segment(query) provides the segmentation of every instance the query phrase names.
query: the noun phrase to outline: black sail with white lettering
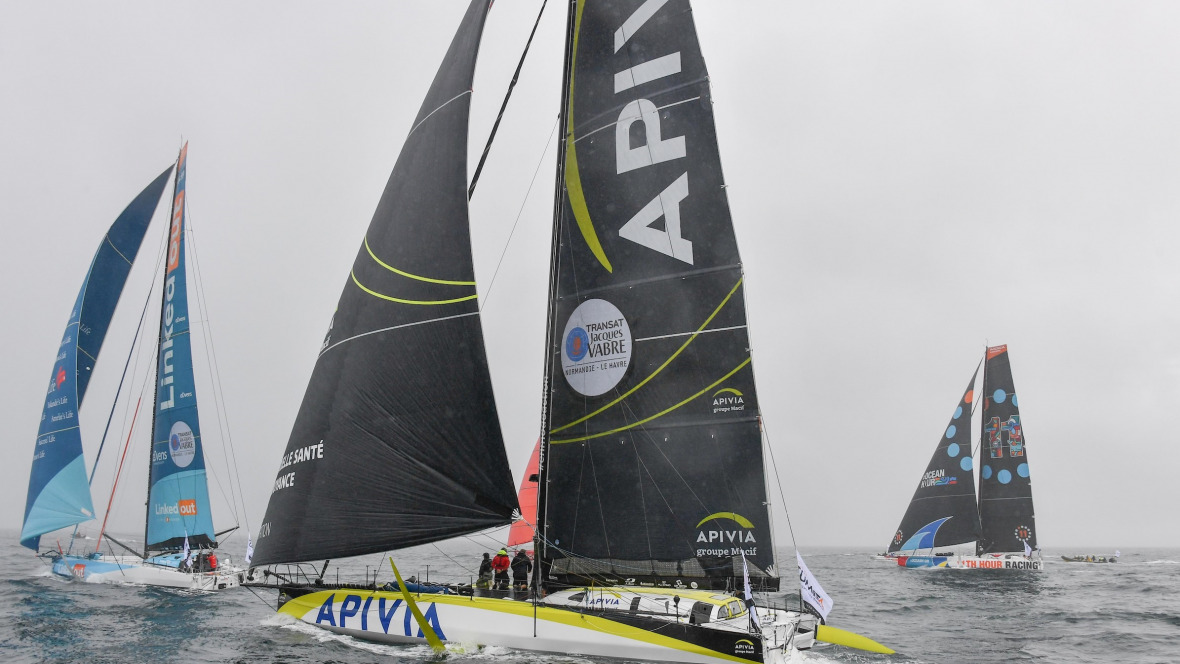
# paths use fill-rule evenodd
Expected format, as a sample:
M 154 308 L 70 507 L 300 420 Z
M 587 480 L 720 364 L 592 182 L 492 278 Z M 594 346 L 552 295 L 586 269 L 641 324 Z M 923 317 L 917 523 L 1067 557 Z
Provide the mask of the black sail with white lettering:
M 688 2 L 628 1 L 577 2 L 571 7 L 563 122 L 565 132 L 556 213 L 547 374 L 548 392 L 542 490 L 543 560 L 549 582 L 628 581 L 674 584 L 679 579 L 721 588 L 741 577 L 741 552 L 745 552 L 755 584 L 777 585 L 766 492 L 761 437 L 744 302 L 743 273 L 722 175 L 707 75 Z
M 976 377 L 975 372 L 954 412 L 918 485 L 897 531 L 888 548 L 888 552 L 907 551 L 960 544 L 977 540 L 980 530 L 976 498 L 970 427 Z
M 1026 442 L 1007 349 L 1006 345 L 988 348 L 985 364 L 982 410 L 980 464 L 980 516 L 983 526 L 977 549 L 979 553 L 1006 552 L 1024 552 L 1026 543 L 1032 550 L 1037 548 L 1034 514 Z
M 472 0 L 400 154 L 357 255 L 321 350 L 279 470 L 258 541 L 254 564 L 333 558 L 417 545 L 508 523 L 517 500 L 503 444 L 482 338 L 471 253 L 466 192 L 466 159 L 470 93 L 477 51 L 489 2 Z

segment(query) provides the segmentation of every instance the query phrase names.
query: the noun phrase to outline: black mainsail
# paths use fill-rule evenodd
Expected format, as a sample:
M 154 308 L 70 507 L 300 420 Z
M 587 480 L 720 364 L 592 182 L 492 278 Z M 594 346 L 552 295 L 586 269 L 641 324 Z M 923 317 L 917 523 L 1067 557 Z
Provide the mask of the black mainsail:
M 1025 545 L 1032 549 L 1037 548 L 1031 486 L 1026 444 L 1006 345 L 987 348 L 984 379 L 981 429 L 979 510 L 983 528 L 976 547 L 979 554 L 997 552 L 1017 552 L 1025 550 Z
M 955 545 L 978 540 L 980 525 L 976 501 L 971 434 L 971 418 L 977 368 L 951 418 L 922 477 L 896 533 L 888 548 L 889 553 Z
M 427 543 L 509 523 L 516 499 L 492 391 L 478 311 L 468 223 L 466 165 L 470 96 L 477 51 L 488 8 L 488 0 L 472 0 L 402 149 L 357 256 L 322 347 L 277 476 L 256 549 L 254 565 L 351 556 Z
M 563 103 L 564 142 L 556 206 L 546 374 L 547 385 L 540 513 L 543 564 L 549 581 L 572 583 L 693 583 L 722 588 L 741 576 L 741 553 L 746 554 L 755 583 L 777 587 L 761 447 L 762 443 L 744 300 L 743 273 L 722 176 L 707 74 L 688 2 L 572 2 Z

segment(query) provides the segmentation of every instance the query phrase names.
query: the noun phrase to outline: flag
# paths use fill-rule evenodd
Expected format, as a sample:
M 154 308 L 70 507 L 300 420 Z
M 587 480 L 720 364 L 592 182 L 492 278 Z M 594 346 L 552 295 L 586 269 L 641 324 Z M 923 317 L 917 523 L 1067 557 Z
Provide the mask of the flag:
M 1024 553 L 1026 557 L 1031 557 L 1032 553 L 1032 550 L 1030 546 L 1027 541 L 1023 541 L 1024 547 Z
M 744 597 L 745 603 L 748 609 L 754 625 L 760 629 L 760 625 L 751 589 L 745 555 L 743 550 L 742 552 L 744 587 Z
M 244 561 L 247 568 L 249 567 L 254 551 L 254 547 L 253 547 L 250 534 L 247 534 L 248 539 Z
M 183 545 L 182 556 L 182 563 L 187 565 L 190 561 L 190 548 L 188 539 L 187 534 L 187 530 L 185 530 L 185 536 Z
M 818 611 L 825 621 L 834 604 L 833 600 L 826 593 L 811 573 L 798 552 L 797 558 L 802 599 Z
M 1116 550 L 1114 554 L 1114 557 L 1117 558 L 1121 556 L 1121 552 L 1118 550 Z

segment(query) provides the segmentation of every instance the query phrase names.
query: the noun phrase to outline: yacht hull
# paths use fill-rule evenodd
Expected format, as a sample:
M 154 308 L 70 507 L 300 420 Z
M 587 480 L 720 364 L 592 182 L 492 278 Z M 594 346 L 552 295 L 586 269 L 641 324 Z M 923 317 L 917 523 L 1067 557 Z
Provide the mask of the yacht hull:
M 244 578 L 245 570 L 229 567 L 214 571 L 197 573 L 180 571 L 176 568 L 145 563 L 142 559 L 126 556 L 110 556 L 104 555 L 97 557 L 64 555 L 54 558 L 52 568 L 53 574 L 66 578 L 92 583 L 124 584 L 153 586 L 192 590 L 215 591 L 240 586 Z
M 431 594 L 416 596 L 416 601 L 426 620 L 444 642 L 463 647 L 496 646 L 528 651 L 667 662 L 714 663 L 719 661 L 780 663 L 788 661 L 793 651 L 812 646 L 815 627 L 799 635 L 800 615 L 790 612 L 761 608 L 759 612 L 767 621 L 761 638 L 744 627 L 692 625 L 685 618 L 675 621 L 667 617 L 648 617 L 617 612 L 585 612 L 505 598 Z M 313 625 L 364 640 L 398 644 L 422 644 L 426 641 L 398 591 L 360 590 L 325 590 L 292 596 L 285 590 L 279 612 Z

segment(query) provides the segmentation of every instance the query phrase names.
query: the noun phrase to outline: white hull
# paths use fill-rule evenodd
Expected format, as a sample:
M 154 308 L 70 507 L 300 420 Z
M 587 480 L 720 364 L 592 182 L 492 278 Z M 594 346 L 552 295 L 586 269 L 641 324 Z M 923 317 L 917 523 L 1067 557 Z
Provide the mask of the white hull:
M 90 583 L 124 584 L 154 586 L 193 590 L 211 591 L 222 590 L 239 586 L 244 579 L 245 570 L 226 565 L 216 571 L 204 572 L 183 572 L 174 567 L 150 564 L 137 557 L 100 555 L 96 557 L 60 556 L 54 559 L 52 571 L 60 576 Z
M 896 558 L 898 566 L 913 568 L 940 567 L 952 569 L 963 569 L 1012 570 L 1016 571 L 1027 570 L 1038 571 L 1044 569 L 1044 560 L 1038 556 L 1028 557 L 1021 553 L 997 553 L 978 556 L 966 555 L 957 555 L 941 556 L 937 555 L 919 556 L 900 556 Z
M 762 637 L 749 631 L 748 613 L 739 618 L 690 626 L 687 607 L 695 602 L 684 600 L 680 617 L 673 613 L 655 618 L 628 616 L 626 611 L 580 611 L 503 598 L 421 594 L 414 597 L 426 619 L 444 641 L 465 647 L 497 646 L 529 651 L 627 659 L 706 664 L 722 661 L 784 663 L 797 651 L 813 645 L 814 617 L 760 606 L 758 610 L 764 628 Z M 357 638 L 384 643 L 426 643 L 398 591 L 350 590 L 325 590 L 294 597 L 278 610 L 303 622 Z M 633 596 L 623 591 L 611 594 L 628 600 Z M 661 601 L 672 593 L 662 593 Z

